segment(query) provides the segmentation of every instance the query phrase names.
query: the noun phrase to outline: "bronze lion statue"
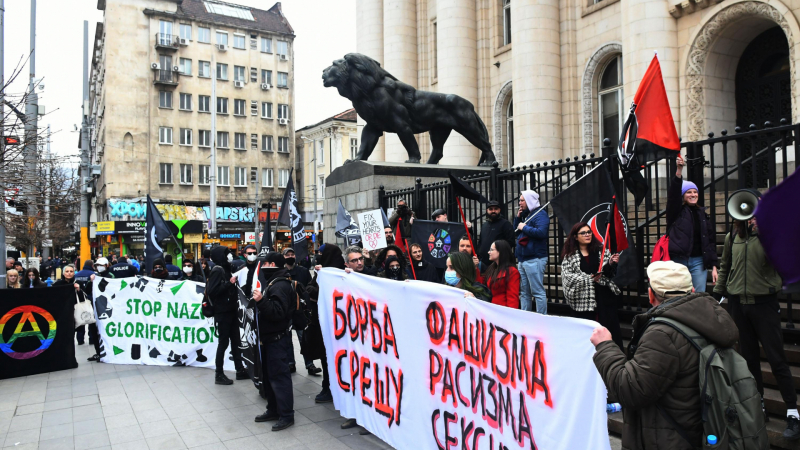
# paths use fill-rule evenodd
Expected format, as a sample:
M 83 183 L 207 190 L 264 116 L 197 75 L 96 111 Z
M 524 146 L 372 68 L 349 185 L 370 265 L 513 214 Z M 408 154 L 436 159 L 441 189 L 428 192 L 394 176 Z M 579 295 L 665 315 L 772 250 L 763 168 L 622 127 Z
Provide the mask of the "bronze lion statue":
M 324 70 L 322 76 L 325 87 L 336 87 L 340 95 L 350 100 L 358 114 L 367 122 L 362 132 L 360 148 L 355 160 L 368 160 L 383 132 L 396 133 L 408 153 L 407 163 L 420 163 L 421 156 L 414 135 L 429 131 L 432 149 L 428 164 L 437 164 L 443 156 L 443 146 L 453 129 L 481 151 L 479 165 L 488 166 L 496 160 L 491 148 L 486 127 L 470 102 L 456 95 L 421 91 L 397 79 L 380 66 L 378 62 L 362 54 L 349 53 Z

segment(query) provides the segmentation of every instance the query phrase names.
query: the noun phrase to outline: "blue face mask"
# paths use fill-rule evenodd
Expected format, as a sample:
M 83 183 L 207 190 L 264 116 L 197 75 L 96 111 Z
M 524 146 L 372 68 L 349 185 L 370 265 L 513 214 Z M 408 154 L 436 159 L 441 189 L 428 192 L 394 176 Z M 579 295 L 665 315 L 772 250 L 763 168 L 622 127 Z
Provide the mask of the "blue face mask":
M 445 280 L 448 285 L 455 286 L 460 282 L 460 278 L 455 271 L 446 271 L 445 274 Z

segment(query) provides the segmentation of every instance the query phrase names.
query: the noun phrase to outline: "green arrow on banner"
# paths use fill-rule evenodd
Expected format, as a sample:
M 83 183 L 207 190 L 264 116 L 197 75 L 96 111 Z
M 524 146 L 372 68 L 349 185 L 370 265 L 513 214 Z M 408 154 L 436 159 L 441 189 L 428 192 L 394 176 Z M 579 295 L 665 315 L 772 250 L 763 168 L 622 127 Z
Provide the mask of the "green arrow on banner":
M 113 350 L 115 355 L 119 355 L 119 354 L 124 352 L 125 351 L 121 349 L 116 346 L 113 346 Z
M 121 285 L 120 290 L 124 289 L 127 285 L 127 283 L 123 280 L 121 280 Z
M 178 285 L 171 288 L 170 289 L 173 294 L 174 295 L 178 294 L 177 293 L 185 283 L 185 281 Z

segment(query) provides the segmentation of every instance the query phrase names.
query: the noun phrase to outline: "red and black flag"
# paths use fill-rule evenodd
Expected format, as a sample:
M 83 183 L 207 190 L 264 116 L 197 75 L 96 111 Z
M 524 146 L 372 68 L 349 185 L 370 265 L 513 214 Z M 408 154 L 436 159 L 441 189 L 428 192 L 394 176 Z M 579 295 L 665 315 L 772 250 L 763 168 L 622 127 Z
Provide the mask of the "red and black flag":
M 625 184 L 634 196 L 637 207 L 645 197 L 648 191 L 648 187 L 640 171 L 646 163 L 662 158 L 680 156 L 680 141 L 675 126 L 663 80 L 660 64 L 656 54 L 651 62 L 636 92 L 628 118 L 623 126 L 618 147 L 618 154 Z
M 471 200 L 477 201 L 481 203 L 486 203 L 489 201 L 485 197 L 476 190 L 452 174 L 452 172 L 448 172 L 449 177 L 453 191 L 459 210 L 466 234 L 470 242 L 470 245 L 473 250 L 473 255 L 476 255 L 476 249 L 473 243 L 469 229 L 466 224 L 466 219 L 461 205 L 460 198 L 461 197 Z
M 629 230 L 624 216 L 620 211 L 615 191 L 609 173 L 608 162 L 603 162 L 552 199 L 550 204 L 564 233 L 568 234 L 575 224 L 581 222 L 587 223 L 595 236 L 612 254 L 619 253 L 620 257 L 614 282 L 619 286 L 629 285 L 637 281 L 639 276 L 638 265 Z

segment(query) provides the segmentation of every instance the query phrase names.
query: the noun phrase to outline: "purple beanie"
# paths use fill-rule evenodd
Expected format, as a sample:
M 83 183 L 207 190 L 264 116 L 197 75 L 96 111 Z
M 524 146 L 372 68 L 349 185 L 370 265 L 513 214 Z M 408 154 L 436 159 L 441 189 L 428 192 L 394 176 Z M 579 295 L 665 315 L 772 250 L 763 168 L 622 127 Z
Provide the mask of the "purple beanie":
M 698 190 L 697 186 L 694 182 L 684 180 L 683 182 L 682 180 L 681 196 L 683 196 L 687 191 L 691 189 Z

